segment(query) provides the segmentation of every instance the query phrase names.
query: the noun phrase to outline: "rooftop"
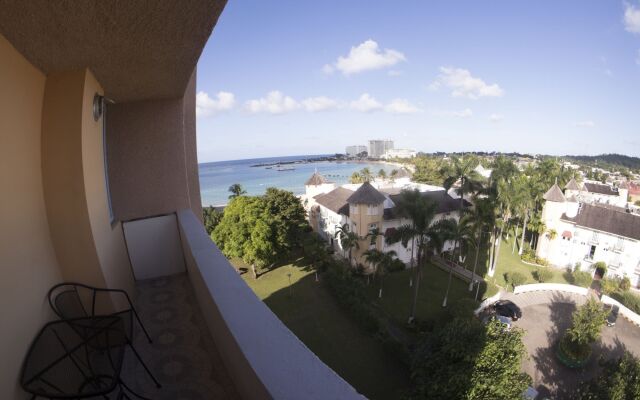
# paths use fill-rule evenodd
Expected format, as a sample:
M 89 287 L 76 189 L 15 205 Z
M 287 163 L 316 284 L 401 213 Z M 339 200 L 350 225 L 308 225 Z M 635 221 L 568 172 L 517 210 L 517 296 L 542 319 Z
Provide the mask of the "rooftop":
M 582 203 L 578 213 L 574 218 L 570 218 L 565 214 L 560 218 L 565 221 L 573 223 L 579 226 L 637 240 L 640 240 L 640 216 L 629 213 L 620 208 L 608 207 L 597 205 L 586 204 Z
M 330 181 L 329 181 L 322 175 L 316 171 L 312 175 L 306 182 L 305 185 L 310 186 L 316 186 L 324 184 L 331 183 Z
M 603 184 L 585 182 L 584 185 L 584 190 L 594 193 L 614 196 L 618 196 L 618 192 L 614 190 L 611 186 Z
M 543 197 L 545 201 L 559 202 L 563 202 L 567 201 L 562 191 L 556 183 L 545 193 Z
M 348 199 L 347 197 L 347 202 L 351 204 L 359 204 L 376 205 L 380 204 L 384 202 L 386 198 L 383 194 L 373 187 L 369 182 L 364 182 Z

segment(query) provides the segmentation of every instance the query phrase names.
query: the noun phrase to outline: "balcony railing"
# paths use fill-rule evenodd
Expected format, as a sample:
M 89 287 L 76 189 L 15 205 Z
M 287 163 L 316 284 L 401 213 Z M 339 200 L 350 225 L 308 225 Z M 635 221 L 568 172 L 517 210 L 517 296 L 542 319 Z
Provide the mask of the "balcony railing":
M 198 303 L 225 365 L 241 396 L 247 399 L 360 399 L 365 398 L 325 364 L 298 339 L 249 288 L 206 233 L 202 224 L 190 210 L 178 211 L 178 218 L 181 240 L 189 277 Z

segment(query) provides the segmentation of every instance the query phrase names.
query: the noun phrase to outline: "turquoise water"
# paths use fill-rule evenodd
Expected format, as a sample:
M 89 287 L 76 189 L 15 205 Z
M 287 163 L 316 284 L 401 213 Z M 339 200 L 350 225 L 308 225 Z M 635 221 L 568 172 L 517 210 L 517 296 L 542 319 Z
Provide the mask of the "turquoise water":
M 214 205 L 223 205 L 227 203 L 229 194 L 228 189 L 233 183 L 240 183 L 250 196 L 263 194 L 268 187 L 275 187 L 291 191 L 296 195 L 304 193 L 304 184 L 316 169 L 328 179 L 339 184 L 347 183 L 352 173 L 368 166 L 374 175 L 382 168 L 389 174 L 394 167 L 386 164 L 362 162 L 317 162 L 300 164 L 284 165 L 283 167 L 292 166 L 296 169 L 289 171 L 279 171 L 262 167 L 251 167 L 251 165 L 263 163 L 281 162 L 318 157 L 322 156 L 293 156 L 289 157 L 266 158 L 215 162 L 199 164 L 199 173 L 202 202 L 203 206 Z

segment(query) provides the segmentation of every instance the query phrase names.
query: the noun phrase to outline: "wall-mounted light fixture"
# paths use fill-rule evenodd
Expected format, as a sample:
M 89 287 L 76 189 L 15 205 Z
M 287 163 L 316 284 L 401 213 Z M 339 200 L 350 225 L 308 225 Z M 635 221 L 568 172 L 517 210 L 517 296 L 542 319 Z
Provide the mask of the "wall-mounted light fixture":
M 97 121 L 101 118 L 104 113 L 107 102 L 111 104 L 115 104 L 114 101 L 101 95 L 96 93 L 93 100 L 93 112 L 94 120 Z

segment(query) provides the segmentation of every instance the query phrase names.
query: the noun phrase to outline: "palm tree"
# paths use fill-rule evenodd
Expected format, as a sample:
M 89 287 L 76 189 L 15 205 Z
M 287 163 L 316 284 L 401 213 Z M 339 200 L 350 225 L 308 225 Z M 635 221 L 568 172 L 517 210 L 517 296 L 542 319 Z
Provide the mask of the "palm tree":
M 380 281 L 379 298 L 381 298 L 383 291 L 383 282 L 384 276 L 389 272 L 394 261 L 395 257 L 397 257 L 397 253 L 392 250 L 385 252 L 374 249 L 365 252 L 364 254 L 368 262 L 375 266 L 375 272 L 378 276 Z
M 469 224 L 463 219 L 457 222 L 452 219 L 441 220 L 443 232 L 446 239 L 454 241 L 454 246 L 452 250 L 452 258 L 455 264 L 455 250 L 457 246 L 458 248 L 459 261 L 462 262 L 462 252 L 463 246 L 468 245 L 470 248 L 473 244 L 473 233 L 471 229 L 471 225 Z M 452 279 L 453 265 L 449 265 L 449 274 L 447 287 L 443 301 L 442 306 L 446 307 Z
M 349 225 L 345 223 L 337 228 L 335 233 L 335 237 L 339 239 L 344 252 L 348 252 L 348 256 L 350 267 L 352 264 L 352 249 L 354 248 L 359 249 L 359 238 L 357 234 L 349 230 Z
M 384 169 L 380 169 L 378 173 L 378 177 L 383 180 L 386 179 L 387 175 L 385 170 Z
M 360 172 L 360 176 L 362 177 L 364 183 L 365 182 L 369 182 L 373 180 L 373 175 L 368 167 L 364 167 Z
M 416 276 L 414 288 L 414 294 L 409 317 L 409 323 L 414 322 L 419 291 L 421 272 L 422 266 L 427 263 L 434 252 L 440 252 L 444 244 L 445 236 L 444 234 L 445 230 L 440 222 L 434 222 L 437 207 L 435 203 L 429 199 L 421 195 L 417 189 L 415 190 L 403 190 L 400 198 L 396 205 L 399 215 L 404 217 L 412 222 L 400 226 L 387 237 L 387 243 L 391 244 L 401 242 L 406 247 L 410 239 L 416 244 L 417 252 L 417 259 Z
M 394 183 L 396 178 L 398 174 L 399 173 L 397 169 L 393 169 L 390 174 L 390 180 L 393 184 Z
M 232 194 L 227 198 L 232 199 L 243 195 L 247 193 L 246 192 L 242 187 L 240 184 L 236 183 L 231 185 L 228 189 L 228 191 Z
M 480 248 L 482 247 L 482 239 L 485 232 L 492 223 L 492 216 L 493 212 L 491 202 L 488 198 L 477 198 L 474 202 L 474 207 L 466 211 L 460 222 L 468 225 L 474 240 L 475 255 L 474 266 L 472 275 L 472 279 L 469 285 L 469 291 L 472 291 L 474 283 L 473 278 L 476 274 L 479 257 Z
M 460 181 L 460 187 L 455 191 L 460 197 L 460 209 L 463 209 L 465 192 L 469 193 L 478 191 L 482 187 L 481 184 L 482 178 L 475 169 L 478 164 L 478 160 L 474 157 L 460 158 L 453 156 L 451 162 L 443 167 L 441 172 L 444 177 L 443 187 L 448 191 L 456 182 Z

